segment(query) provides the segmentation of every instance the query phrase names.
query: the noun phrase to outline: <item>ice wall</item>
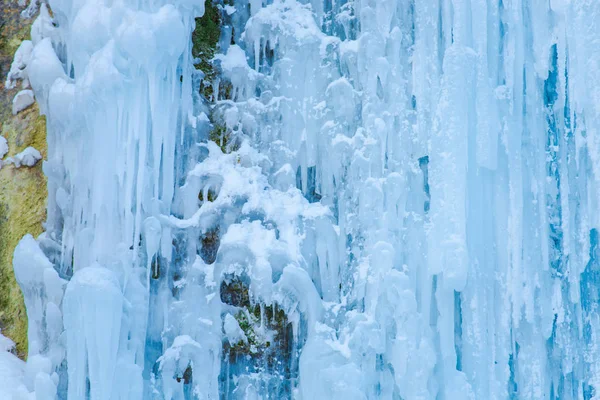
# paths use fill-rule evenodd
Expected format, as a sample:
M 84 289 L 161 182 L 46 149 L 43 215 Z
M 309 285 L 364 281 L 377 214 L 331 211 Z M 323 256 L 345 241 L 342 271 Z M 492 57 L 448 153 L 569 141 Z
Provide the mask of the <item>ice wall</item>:
M 205 12 L 202 0 L 154 1 L 50 0 L 53 18 L 44 7 L 34 27 L 27 76 L 48 120 L 49 158 L 43 165 L 49 180 L 48 231 L 35 242 L 28 236 L 15 256 L 15 269 L 25 293 L 37 361 L 29 361 L 35 391 L 70 399 L 242 399 L 275 398 L 328 399 L 588 399 L 600 397 L 598 242 L 600 71 L 599 3 L 594 1 L 488 0 L 272 0 L 215 1 L 222 27 L 218 53 L 212 61 L 217 78 L 194 70 L 190 42 L 195 19 Z M 200 92 L 200 86 L 211 86 L 211 96 Z

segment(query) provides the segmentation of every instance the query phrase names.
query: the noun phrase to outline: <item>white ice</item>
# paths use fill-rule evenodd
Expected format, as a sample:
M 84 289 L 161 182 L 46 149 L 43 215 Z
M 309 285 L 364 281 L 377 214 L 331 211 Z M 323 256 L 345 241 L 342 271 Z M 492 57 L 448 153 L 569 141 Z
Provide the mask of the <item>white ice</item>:
M 244 0 L 214 1 L 223 25 L 213 66 L 217 76 L 208 99 L 199 92 L 204 73 L 194 70 L 191 33 L 205 9 L 204 0 L 51 0 L 41 5 L 31 36 L 18 50 L 6 85 L 29 84 L 47 120 L 48 156 L 42 166 L 48 178 L 48 217 L 41 238 L 25 237 L 15 252 L 15 270 L 25 296 L 30 326 L 30 355 L 22 377 L 28 392 L 73 400 L 265 398 L 325 399 L 591 399 L 600 397 L 599 302 L 600 92 L 600 1 L 524 0 Z M 241 285 L 244 296 L 233 298 L 231 286 Z
M 12 110 L 13 116 L 20 112 L 31 106 L 35 102 L 33 90 L 22 90 L 17 93 L 13 99 Z
M 1 159 L 7 154 L 9 149 L 7 139 L 2 136 L 0 136 L 0 159 Z

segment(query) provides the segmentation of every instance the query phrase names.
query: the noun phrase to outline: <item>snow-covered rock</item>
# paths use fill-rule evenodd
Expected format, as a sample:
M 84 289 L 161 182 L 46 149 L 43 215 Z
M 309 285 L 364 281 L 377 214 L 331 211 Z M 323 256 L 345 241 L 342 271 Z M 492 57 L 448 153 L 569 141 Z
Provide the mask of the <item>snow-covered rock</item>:
M 35 101 L 34 94 L 32 90 L 22 90 L 17 93 L 13 99 L 12 106 L 12 110 L 13 116 L 20 112 L 31 106 Z
M 21 80 L 23 89 L 29 87 L 29 84 L 27 72 L 27 66 L 29 62 L 33 48 L 33 43 L 29 40 L 24 40 L 20 45 L 16 52 L 5 82 L 5 89 L 12 89 L 16 87 L 18 81 Z
M 7 158 L 5 161 L 6 164 L 13 164 L 17 168 L 22 166 L 33 167 L 38 161 L 42 159 L 41 153 L 36 149 L 32 147 L 27 147 L 26 149 L 12 157 Z

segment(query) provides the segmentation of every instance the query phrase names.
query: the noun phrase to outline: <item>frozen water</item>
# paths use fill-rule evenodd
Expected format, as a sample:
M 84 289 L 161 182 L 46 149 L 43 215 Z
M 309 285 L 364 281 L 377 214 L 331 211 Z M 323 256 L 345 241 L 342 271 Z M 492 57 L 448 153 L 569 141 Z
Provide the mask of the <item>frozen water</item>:
M 8 399 L 21 399 L 25 400 L 29 398 L 29 393 L 27 389 L 23 384 L 23 379 L 25 363 L 10 352 L 14 349 L 14 343 L 9 339 L 0 334 L 0 397 Z
M 67 347 L 68 377 L 69 386 L 68 399 L 85 398 L 89 389 L 90 399 L 109 399 L 113 395 L 119 397 L 122 388 L 114 386 L 121 326 L 121 313 L 123 306 L 123 298 L 118 280 L 112 271 L 96 264 L 78 271 L 74 274 L 65 291 L 63 308 Z
M 20 112 L 24 110 L 30 106 L 35 102 L 33 91 L 28 89 L 26 90 L 22 90 L 18 92 L 15 96 L 13 100 L 12 110 L 13 116 Z
M 242 0 L 213 2 L 223 25 L 213 66 L 216 78 L 194 69 L 192 34 L 195 19 L 205 12 L 204 0 L 50 0 L 51 13 L 43 2 L 29 41 L 19 47 L 6 85 L 30 84 L 48 124 L 48 159 L 43 162 L 49 189 L 46 232 L 36 240 L 27 235 L 15 252 L 15 273 L 24 293 L 30 322 L 30 355 L 21 378 L 27 392 L 40 398 L 105 399 L 574 399 L 600 398 L 598 247 L 600 179 L 600 33 L 600 1 L 524 0 Z

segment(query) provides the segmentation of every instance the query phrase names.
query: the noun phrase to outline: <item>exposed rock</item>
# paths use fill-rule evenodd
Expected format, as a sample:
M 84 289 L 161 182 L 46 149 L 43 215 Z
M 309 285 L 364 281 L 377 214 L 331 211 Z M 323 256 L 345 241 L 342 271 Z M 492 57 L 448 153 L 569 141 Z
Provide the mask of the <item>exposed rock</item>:
M 22 237 L 28 233 L 37 236 L 42 232 L 42 223 L 45 219 L 47 190 L 45 177 L 42 171 L 41 163 L 37 163 L 33 168 L 17 168 L 6 164 L 0 171 L 0 327 L 2 334 L 10 338 L 15 342 L 18 355 L 23 358 L 27 355 L 27 319 L 21 292 L 14 278 L 12 262 L 14 248 Z M 2 0 L 0 6 L 0 135 L 6 139 L 8 147 L 8 156 L 13 157 L 29 147 L 37 148 L 43 158 L 46 154 L 46 129 L 45 118 L 39 116 L 39 110 L 36 103 L 13 117 L 13 99 L 19 90 L 19 85 L 6 91 L 5 84 L 15 54 L 23 41 L 30 39 L 30 29 L 34 19 L 22 19 L 20 15 L 26 5 L 20 6 L 17 0 Z

